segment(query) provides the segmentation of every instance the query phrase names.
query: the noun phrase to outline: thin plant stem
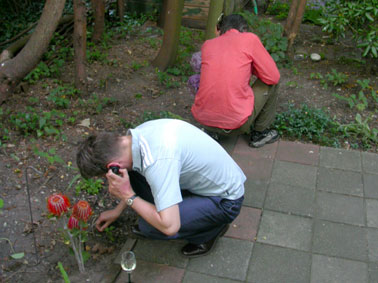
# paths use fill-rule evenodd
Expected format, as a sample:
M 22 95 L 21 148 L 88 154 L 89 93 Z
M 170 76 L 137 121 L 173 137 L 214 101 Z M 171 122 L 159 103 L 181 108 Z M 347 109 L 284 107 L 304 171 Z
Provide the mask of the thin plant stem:
M 70 240 L 74 253 L 76 260 L 77 261 L 80 273 L 82 273 L 85 271 L 81 256 L 77 249 L 77 243 L 76 243 L 74 238 L 67 228 L 66 221 L 63 216 L 64 222 L 64 231 L 65 229 Z M 80 245 L 79 246 L 80 248 Z

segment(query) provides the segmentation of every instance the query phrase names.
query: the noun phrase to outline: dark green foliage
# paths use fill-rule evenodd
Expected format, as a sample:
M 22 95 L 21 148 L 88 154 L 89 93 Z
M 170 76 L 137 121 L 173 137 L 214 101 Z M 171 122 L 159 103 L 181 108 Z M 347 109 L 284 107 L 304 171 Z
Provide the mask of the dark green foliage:
M 276 24 L 267 19 L 260 19 L 255 15 L 250 12 L 247 11 L 240 13 L 247 21 L 250 27 L 252 32 L 257 34 L 261 40 L 267 50 L 275 61 L 279 66 L 287 62 L 287 58 L 286 53 L 288 45 L 287 38 L 282 36 L 283 30 L 282 26 L 280 24 Z
M 160 71 L 160 70 L 156 68 L 155 72 L 156 72 L 158 79 L 159 83 L 164 86 L 168 88 L 177 88 L 180 86 L 180 82 L 179 82 L 174 78 L 168 74 L 168 70 L 172 70 L 173 69 L 169 69 L 166 71 Z
M 87 179 L 81 178 L 75 188 L 76 192 L 77 196 L 78 195 L 83 191 L 91 195 L 97 195 L 103 187 L 103 180 L 101 179 L 93 179 L 95 178 Z
M 0 36 L 0 42 L 10 39 L 25 29 L 31 24 L 39 19 L 44 5 L 44 1 L 14 1 L 13 5 L 4 0 L 0 2 L 0 17 L 1 21 Z
M 58 86 L 50 91 L 49 95 L 46 100 L 53 102 L 56 107 L 66 109 L 70 106 L 70 99 L 80 92 L 72 86 Z
M 277 19 L 282 20 L 286 19 L 288 16 L 288 12 L 289 14 L 290 7 L 289 3 L 282 1 L 272 1 L 274 2 L 270 4 L 267 9 L 266 14 L 271 15 L 275 15 Z M 314 4 L 310 3 L 309 2 L 306 6 L 302 21 L 302 22 L 306 23 L 310 23 L 318 25 L 320 25 L 320 21 L 319 19 L 322 15 L 322 9 L 318 6 Z
M 9 120 L 11 126 L 13 130 L 17 130 L 23 135 L 27 136 L 30 135 L 34 135 L 38 137 L 53 135 L 59 136 L 60 132 L 59 128 L 63 125 L 65 116 L 65 114 L 56 110 L 48 111 L 41 111 L 34 108 L 28 106 L 25 111 L 18 112 L 10 115 Z
M 266 11 L 266 14 L 271 15 L 275 15 L 277 18 L 278 19 L 282 20 L 287 18 L 290 7 L 288 3 L 283 2 L 279 1 L 273 1 L 268 7 Z
M 364 111 L 369 105 L 373 105 L 373 108 L 376 108 L 378 101 L 377 93 L 374 89 L 374 88 L 369 85 L 370 84 L 370 80 L 368 79 L 364 79 L 366 80 L 357 80 L 357 83 L 361 88 L 358 94 L 351 94 L 347 96 L 339 95 L 341 94 L 333 93 L 332 95 L 339 99 L 344 101 L 347 102 L 350 108 L 356 108 L 356 110 L 360 111 Z
M 96 93 L 93 93 L 90 98 L 85 100 L 83 99 L 79 99 L 79 102 L 81 106 L 85 107 L 86 111 L 92 113 L 98 114 L 102 112 L 104 108 L 111 105 L 116 102 L 116 99 L 107 97 L 102 97 L 104 98 L 99 97 Z
M 378 14 L 378 0 L 353 1 L 345 0 L 340 0 L 338 1 L 327 1 L 322 18 L 321 17 L 320 22 L 323 26 L 323 30 L 328 32 L 337 38 L 340 37 L 345 37 L 348 31 L 352 32 L 353 37 L 358 45 L 363 51 L 363 56 L 368 56 L 378 58 L 378 22 L 377 18 Z
M 338 123 L 333 120 L 327 113 L 320 109 L 311 108 L 306 105 L 303 105 L 299 108 L 294 108 L 294 105 L 289 104 L 288 111 L 277 114 L 275 123 L 274 124 L 274 128 L 283 136 L 292 137 L 313 142 L 322 145 L 337 147 L 341 146 L 339 142 L 340 133 L 338 129 Z
M 57 156 L 55 148 L 51 148 L 46 152 L 39 151 L 38 148 L 34 148 L 33 150 L 36 155 L 46 159 L 50 165 L 55 165 L 55 163 L 65 164 L 62 158 L 58 155 Z
M 372 119 L 372 115 L 364 120 L 363 120 L 361 114 L 357 113 L 355 118 L 355 122 L 343 125 L 340 125 L 340 130 L 345 134 L 343 135 L 347 138 L 353 139 L 353 143 L 357 149 L 359 143 L 363 149 L 367 149 L 371 147 L 372 144 L 375 145 L 378 143 L 378 129 L 369 127 L 369 123 Z

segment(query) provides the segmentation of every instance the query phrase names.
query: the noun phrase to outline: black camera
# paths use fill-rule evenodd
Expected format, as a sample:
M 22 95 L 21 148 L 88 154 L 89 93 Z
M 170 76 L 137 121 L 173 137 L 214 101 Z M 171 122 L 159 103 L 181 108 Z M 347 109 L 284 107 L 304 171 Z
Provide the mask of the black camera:
M 119 173 L 120 167 L 116 165 L 111 165 L 113 166 L 109 166 L 109 167 L 112 171 L 114 174 L 119 175 L 120 175 L 120 171 Z

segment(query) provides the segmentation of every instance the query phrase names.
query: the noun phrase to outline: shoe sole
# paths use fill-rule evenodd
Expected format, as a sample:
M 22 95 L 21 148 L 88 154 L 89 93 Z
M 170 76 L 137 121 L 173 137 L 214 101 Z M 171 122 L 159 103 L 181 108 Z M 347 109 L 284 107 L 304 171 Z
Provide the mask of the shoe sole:
M 279 139 L 279 135 L 274 138 L 260 145 L 253 145 L 253 144 L 251 141 L 249 144 L 250 147 L 256 148 L 260 148 L 267 144 L 270 144 L 275 142 Z
M 187 255 L 183 255 L 184 257 L 191 258 L 195 258 L 207 255 L 210 253 L 211 253 L 220 237 L 224 236 L 224 235 L 228 230 L 230 226 L 230 224 L 226 224 L 226 225 L 216 237 L 212 246 L 207 252 L 199 255 L 191 255 L 193 256 Z

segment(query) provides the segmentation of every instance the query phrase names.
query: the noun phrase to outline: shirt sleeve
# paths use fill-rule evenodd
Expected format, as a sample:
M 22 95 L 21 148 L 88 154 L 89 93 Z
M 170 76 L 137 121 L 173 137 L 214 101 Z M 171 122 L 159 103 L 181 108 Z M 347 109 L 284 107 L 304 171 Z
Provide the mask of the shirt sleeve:
M 145 174 L 146 179 L 150 186 L 156 207 L 158 212 L 181 202 L 182 198 L 181 191 L 179 183 L 181 167 L 181 164 L 178 160 L 170 159 L 157 160 L 157 161 L 146 169 Z
M 252 46 L 252 50 L 250 52 L 252 59 L 252 74 L 254 75 L 266 84 L 271 85 L 279 84 L 278 83 L 280 79 L 280 74 L 275 62 L 263 45 L 261 41 L 257 35 L 252 34 L 252 41 L 253 43 L 249 46 Z

